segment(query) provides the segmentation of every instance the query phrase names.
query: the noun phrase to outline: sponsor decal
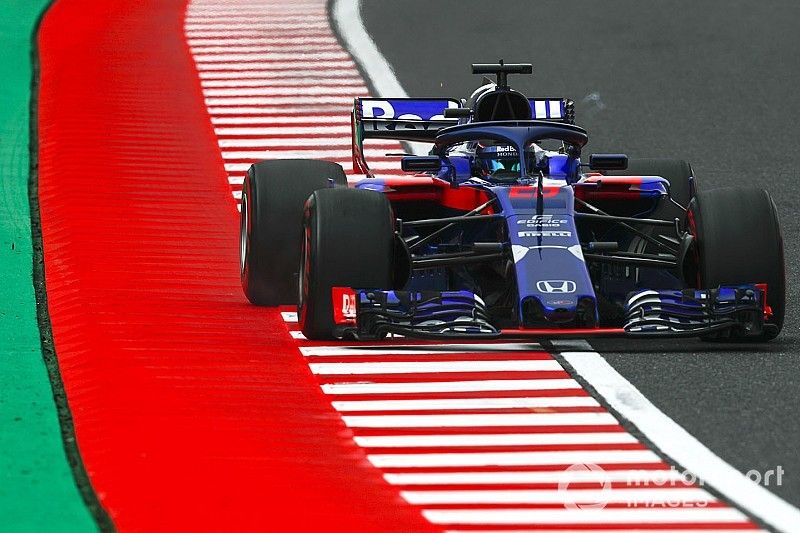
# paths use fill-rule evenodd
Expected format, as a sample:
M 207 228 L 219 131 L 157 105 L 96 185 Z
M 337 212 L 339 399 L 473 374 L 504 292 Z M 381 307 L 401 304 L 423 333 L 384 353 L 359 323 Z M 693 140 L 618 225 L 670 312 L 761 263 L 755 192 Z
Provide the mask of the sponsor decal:
M 518 236 L 521 237 L 572 237 L 572 231 L 524 231 L 522 232 L 518 232 Z
M 545 304 L 549 306 L 573 305 L 575 304 L 575 300 L 571 299 L 564 299 L 562 300 L 554 300 L 546 301 Z
M 357 296 L 354 290 L 348 287 L 332 287 L 332 301 L 333 307 L 334 323 L 338 325 L 355 325 L 357 314 Z
M 552 294 L 563 294 L 574 293 L 577 287 L 575 282 L 570 280 L 540 280 L 536 285 L 538 290 L 543 293 Z
M 370 122 L 364 126 L 376 131 L 415 130 L 421 130 L 438 129 L 456 122 L 452 119 L 445 119 L 443 113 L 444 109 L 460 107 L 457 102 L 450 100 L 378 99 L 365 99 L 360 99 L 361 105 L 361 118 Z M 391 122 L 373 122 L 375 121 L 393 121 Z
M 517 225 L 524 225 L 528 227 L 537 227 L 550 228 L 562 226 L 567 224 L 568 220 L 564 218 L 559 218 L 552 215 L 536 215 L 528 219 L 521 219 L 517 221 Z
M 355 295 L 353 294 L 344 293 L 342 296 L 342 315 L 346 318 L 356 318 L 356 310 Z
M 517 155 L 517 151 L 515 147 L 511 146 L 497 146 L 495 150 L 495 153 L 499 155 Z

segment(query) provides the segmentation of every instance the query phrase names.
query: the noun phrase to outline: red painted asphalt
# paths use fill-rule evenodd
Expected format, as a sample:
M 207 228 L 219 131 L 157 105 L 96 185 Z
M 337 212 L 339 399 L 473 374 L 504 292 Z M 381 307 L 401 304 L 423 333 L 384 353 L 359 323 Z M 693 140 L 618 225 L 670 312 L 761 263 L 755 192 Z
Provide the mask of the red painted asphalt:
M 61 0 L 47 14 L 40 33 L 41 67 L 39 183 L 48 294 L 55 343 L 83 460 L 95 490 L 120 530 L 387 530 L 424 530 L 430 527 L 367 462 L 364 452 L 347 437 L 351 434 L 323 396 L 276 312 L 247 305 L 239 285 L 236 210 L 182 30 L 184 2 L 163 0 L 128 2 Z
M 546 524 L 552 529 L 752 528 L 745 518 L 716 501 L 707 502 L 709 512 L 627 510 L 621 500 L 609 504 L 606 514 L 590 522 L 567 511 L 556 479 L 568 465 L 561 458 L 604 457 L 606 470 L 668 470 L 668 466 L 633 437 L 574 383 L 566 389 L 550 388 L 546 380 L 572 381 L 551 355 L 526 348 L 506 353 L 455 349 L 418 358 L 412 352 L 387 349 L 369 354 L 292 338 L 279 312 L 246 305 L 238 280 L 237 211 L 231 192 L 251 155 L 269 146 L 240 140 L 258 140 L 262 134 L 213 132 L 211 119 L 226 117 L 245 124 L 264 110 L 241 115 L 236 100 L 204 101 L 197 68 L 184 38 L 184 1 L 150 0 L 113 5 L 97 0 L 61 0 L 47 13 L 40 36 L 41 66 L 39 184 L 48 296 L 55 343 L 83 460 L 99 499 L 120 530 L 426 531 L 435 523 L 460 529 L 517 529 Z M 213 57 L 204 59 L 206 79 L 238 83 L 236 61 L 223 68 Z M 481 387 L 493 380 L 526 384 L 511 392 L 458 391 L 458 382 Z M 299 136 L 270 136 L 271 150 L 314 150 L 296 145 Z M 209 12 L 193 22 L 221 30 L 227 17 Z M 331 38 L 323 8 L 315 32 Z M 417 395 L 393 390 L 421 386 L 440 389 Z M 499 402 L 495 408 L 474 403 L 486 399 Z M 354 70 L 342 76 L 358 87 Z M 420 368 L 396 373 L 405 362 Z M 274 105 L 285 110 L 294 106 L 288 101 Z M 272 113 L 264 128 L 283 115 Z M 515 476 L 524 483 L 497 482 Z M 622 520 L 611 526 L 604 516 Z

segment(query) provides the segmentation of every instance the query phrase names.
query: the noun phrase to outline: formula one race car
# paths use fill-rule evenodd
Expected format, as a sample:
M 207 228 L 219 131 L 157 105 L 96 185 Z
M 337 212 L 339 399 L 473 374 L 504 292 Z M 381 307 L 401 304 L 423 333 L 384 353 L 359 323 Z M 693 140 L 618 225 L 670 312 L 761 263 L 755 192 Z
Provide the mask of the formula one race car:
M 473 73 L 496 75 L 498 81 L 480 87 L 469 100 L 356 98 L 352 117 L 354 169 L 367 177 L 350 188 L 341 165 L 319 160 L 266 160 L 252 165 L 244 182 L 241 216 L 241 278 L 248 300 L 257 305 L 298 304 L 299 325 L 307 339 L 379 339 L 390 333 L 425 338 L 493 338 L 501 336 L 693 336 L 711 340 L 770 340 L 779 334 L 784 318 L 785 282 L 782 238 L 774 203 L 766 191 L 750 187 L 700 191 L 690 165 L 678 160 L 630 160 L 622 154 L 593 154 L 583 163 L 580 155 L 589 138 L 585 130 L 574 125 L 574 102 L 558 98 L 527 98 L 507 85 L 508 74 L 531 73 L 530 64 L 502 64 L 473 64 Z M 401 140 L 408 144 L 433 143 L 426 155 L 403 155 L 400 164 L 407 177 L 376 178 L 365 159 L 364 141 L 371 138 Z

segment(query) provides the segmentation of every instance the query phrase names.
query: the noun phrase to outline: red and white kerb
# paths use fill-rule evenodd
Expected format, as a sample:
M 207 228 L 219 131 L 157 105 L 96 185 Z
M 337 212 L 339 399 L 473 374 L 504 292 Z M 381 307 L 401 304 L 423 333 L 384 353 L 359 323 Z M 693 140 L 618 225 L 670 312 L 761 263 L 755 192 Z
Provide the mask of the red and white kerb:
M 416 506 L 429 522 L 447 531 L 644 531 L 751 531 L 756 528 L 746 517 L 696 484 L 685 484 L 681 475 L 630 433 L 538 344 L 497 342 L 445 344 L 398 339 L 376 346 L 313 343 L 304 339 L 296 324 L 296 314 L 288 310 L 283 313 L 289 331 L 323 391 L 373 465 L 408 504 Z M 257 159 L 314 158 L 336 161 L 352 174 L 350 113 L 355 96 L 368 96 L 368 90 L 351 57 L 334 37 L 324 0 L 191 0 L 184 26 L 234 197 L 240 198 L 244 173 Z M 365 152 L 375 173 L 400 174 L 398 162 L 384 153 L 400 150 L 397 142 L 375 142 Z M 351 294 L 341 291 L 333 294 L 338 321 L 352 320 Z

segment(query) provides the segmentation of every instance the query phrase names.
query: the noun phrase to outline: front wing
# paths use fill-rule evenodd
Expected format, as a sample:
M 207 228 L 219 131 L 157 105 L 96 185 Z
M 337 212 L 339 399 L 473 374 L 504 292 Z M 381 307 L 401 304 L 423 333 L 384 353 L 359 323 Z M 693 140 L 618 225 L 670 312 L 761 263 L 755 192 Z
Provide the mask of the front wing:
M 660 291 L 646 290 L 631 294 L 626 305 L 626 320 L 623 328 L 573 328 L 499 329 L 493 326 L 485 304 L 479 296 L 469 291 L 424 292 L 375 290 L 334 287 L 332 293 L 334 322 L 339 337 L 366 340 L 379 339 L 391 334 L 422 338 L 458 338 L 491 339 L 503 337 L 574 337 L 621 336 L 632 337 L 759 337 L 771 310 L 765 303 L 766 286 L 762 285 L 737 285 L 704 290 Z

